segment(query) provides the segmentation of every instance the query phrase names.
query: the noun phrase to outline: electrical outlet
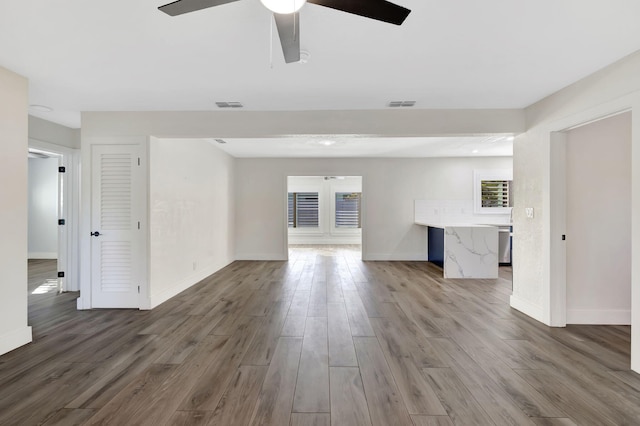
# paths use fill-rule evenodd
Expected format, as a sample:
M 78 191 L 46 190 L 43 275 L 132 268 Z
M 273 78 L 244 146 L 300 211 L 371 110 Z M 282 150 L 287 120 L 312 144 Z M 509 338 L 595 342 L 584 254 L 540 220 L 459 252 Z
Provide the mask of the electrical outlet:
M 529 208 L 525 208 L 525 213 L 527 218 L 531 219 L 534 218 L 534 208 L 532 207 L 527 207 Z

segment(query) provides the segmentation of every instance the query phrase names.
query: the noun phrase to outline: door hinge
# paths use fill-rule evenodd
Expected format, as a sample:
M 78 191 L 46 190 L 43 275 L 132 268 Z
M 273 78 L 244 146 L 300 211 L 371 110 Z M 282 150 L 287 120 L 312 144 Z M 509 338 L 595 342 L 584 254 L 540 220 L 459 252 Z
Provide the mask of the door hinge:
M 142 165 L 141 164 L 140 157 L 138 157 L 137 160 L 138 166 Z
M 138 286 L 137 289 L 138 289 L 138 293 L 140 293 L 140 286 Z
M 58 221 L 58 225 L 65 225 L 66 223 L 65 224 L 65 219 L 59 219 Z
M 65 173 L 66 171 L 66 167 L 62 166 L 61 166 L 58 169 L 60 174 L 61 173 Z
M 141 224 L 139 220 L 137 224 L 138 224 L 138 228 L 140 231 L 141 227 Z
M 65 276 L 65 272 L 63 271 L 59 271 L 57 274 L 58 278 L 64 278 Z

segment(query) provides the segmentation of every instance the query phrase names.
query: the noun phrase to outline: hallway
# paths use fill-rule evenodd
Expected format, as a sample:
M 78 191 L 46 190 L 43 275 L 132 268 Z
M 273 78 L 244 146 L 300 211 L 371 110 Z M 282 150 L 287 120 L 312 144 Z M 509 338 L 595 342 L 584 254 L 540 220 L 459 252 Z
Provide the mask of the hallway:
M 503 268 L 499 280 L 443 280 L 441 269 L 424 262 L 361 262 L 358 246 L 290 247 L 290 262 L 237 261 L 152 311 L 118 310 L 75 311 L 75 294 L 30 294 L 30 323 L 34 328 L 34 343 L 0 357 L 0 425 L 148 424 L 153 425 L 432 425 L 633 425 L 640 416 L 640 376 L 629 371 L 630 327 L 571 326 L 564 329 L 550 329 L 508 307 L 511 288 L 510 268 Z M 46 273 L 40 270 L 40 279 L 46 281 Z M 30 283 L 30 293 L 40 284 Z

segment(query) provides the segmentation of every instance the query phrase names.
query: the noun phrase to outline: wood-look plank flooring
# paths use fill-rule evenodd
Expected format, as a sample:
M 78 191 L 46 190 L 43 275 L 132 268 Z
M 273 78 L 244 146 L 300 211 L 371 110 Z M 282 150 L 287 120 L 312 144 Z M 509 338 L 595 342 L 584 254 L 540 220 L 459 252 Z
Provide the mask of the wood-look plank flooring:
M 76 293 L 57 294 L 55 286 L 55 261 L 29 261 L 29 323 L 33 326 L 34 342 L 0 357 L 0 425 L 308 425 L 331 426 L 450 425 L 640 425 L 640 375 L 630 371 L 630 327 L 615 326 L 570 326 L 564 329 L 550 329 L 510 308 L 511 268 L 502 268 L 498 280 L 443 280 L 441 269 L 425 262 L 361 262 L 358 246 L 292 246 L 288 262 L 238 261 L 151 311 L 119 310 L 76 311 Z

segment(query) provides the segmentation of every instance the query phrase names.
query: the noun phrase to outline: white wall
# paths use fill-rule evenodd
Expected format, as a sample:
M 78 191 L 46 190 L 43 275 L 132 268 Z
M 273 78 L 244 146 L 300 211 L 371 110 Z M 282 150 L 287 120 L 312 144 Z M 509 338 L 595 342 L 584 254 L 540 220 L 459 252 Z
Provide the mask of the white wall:
M 0 355 L 32 341 L 31 327 L 27 325 L 27 219 L 28 214 L 27 199 L 27 177 L 28 127 L 27 118 L 28 96 L 28 83 L 26 79 L 0 66 L 0 141 L 0 157 L 4 160 L 0 171 L 0 208 L 0 271 L 2 271 L 2 295 L 0 299 Z
M 338 135 L 411 137 L 419 136 L 515 134 L 525 130 L 524 112 L 520 109 L 457 110 L 453 109 L 404 109 L 388 108 L 380 110 L 312 111 L 203 111 L 87 112 L 82 112 L 82 144 L 87 136 L 129 137 L 135 135 L 154 135 L 160 137 L 187 137 L 248 138 L 277 137 L 289 135 Z
M 425 228 L 414 224 L 414 199 L 458 199 L 465 200 L 473 198 L 473 169 L 503 169 L 511 167 L 512 161 L 510 157 L 498 158 L 355 159 L 236 159 L 236 259 L 286 259 L 286 194 L 287 176 L 304 175 L 335 176 L 362 176 L 363 207 L 363 260 L 426 260 L 426 241 Z
M 566 304 L 557 294 L 558 286 L 564 285 L 563 279 L 554 272 L 562 268 L 552 268 L 552 248 L 561 243 L 560 236 L 551 233 L 552 225 L 559 219 L 552 203 L 553 186 L 551 168 L 551 132 L 564 130 L 621 111 L 632 109 L 632 187 L 640 187 L 640 149 L 634 149 L 640 145 L 640 58 L 640 51 L 527 108 L 527 132 L 515 138 L 514 151 L 514 176 L 515 194 L 513 215 L 514 219 L 514 287 L 510 305 L 547 324 L 561 326 Z M 633 370 L 640 371 L 640 250 L 633 249 L 640 247 L 640 191 L 632 192 L 632 356 L 631 362 Z M 531 219 L 525 218 L 525 207 L 535 207 L 535 216 Z
M 335 192 L 362 192 L 362 178 L 354 176 L 341 176 L 342 179 L 326 179 L 322 176 L 289 176 L 288 181 L 288 192 L 318 192 L 319 202 L 319 225 L 318 229 L 302 228 L 288 228 L 288 244 L 361 244 L 361 229 L 355 228 L 335 228 Z
M 567 324 L 630 324 L 631 314 L 631 113 L 624 113 L 568 131 L 566 150 L 566 191 L 567 237 L 566 248 L 567 266 Z
M 361 135 L 402 137 L 482 134 L 517 133 L 524 130 L 524 111 L 511 109 L 486 110 L 406 110 L 385 109 L 374 111 L 275 111 L 267 112 L 247 111 L 149 112 L 82 112 L 81 144 L 82 148 L 80 239 L 80 297 L 77 305 L 79 309 L 91 309 L 90 241 L 91 181 L 91 149 L 94 144 L 135 144 L 146 146 L 150 136 L 166 138 L 282 137 L 288 135 Z M 243 248 L 242 252 L 273 256 L 273 242 L 261 242 L 254 246 Z M 283 258 L 286 254 L 283 219 L 278 237 L 278 250 Z M 253 186 L 258 189 L 269 184 L 269 177 L 260 176 Z M 280 194 L 286 193 L 286 178 L 279 179 Z M 143 300 L 148 286 L 146 280 L 140 288 Z M 306 171 L 297 170 L 292 175 L 309 175 Z M 282 214 L 283 205 L 279 205 L 277 213 Z M 413 211 L 411 206 L 407 217 L 412 217 Z M 403 250 L 404 242 L 395 252 Z M 324 175 L 324 169 L 316 174 Z M 261 211 L 270 212 L 261 207 Z
M 47 121 L 38 117 L 30 116 L 28 117 L 29 138 L 39 141 L 50 143 L 72 149 L 80 149 L 80 130 L 71 128 Z
M 234 159 L 205 140 L 152 139 L 150 143 L 150 173 L 149 177 L 150 201 L 150 252 L 149 267 L 151 308 L 156 306 L 230 263 L 234 260 L 233 232 L 234 228 L 233 193 Z
M 33 259 L 57 259 L 58 249 L 58 158 L 28 158 L 28 258 Z

